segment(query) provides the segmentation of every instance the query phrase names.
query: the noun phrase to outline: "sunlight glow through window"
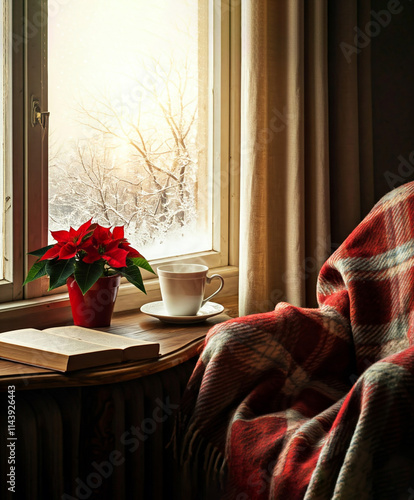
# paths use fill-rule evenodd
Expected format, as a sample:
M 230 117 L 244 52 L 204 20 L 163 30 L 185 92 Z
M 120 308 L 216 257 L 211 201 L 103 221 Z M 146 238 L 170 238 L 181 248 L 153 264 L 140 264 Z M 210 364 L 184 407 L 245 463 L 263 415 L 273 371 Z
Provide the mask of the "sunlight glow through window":
M 79 225 L 93 216 L 94 221 L 106 226 L 125 225 L 127 239 L 149 259 L 210 250 L 212 246 L 212 206 L 207 153 L 208 107 L 208 51 L 207 0 L 87 0 L 72 0 L 49 11 L 49 111 L 49 229 L 57 230 Z

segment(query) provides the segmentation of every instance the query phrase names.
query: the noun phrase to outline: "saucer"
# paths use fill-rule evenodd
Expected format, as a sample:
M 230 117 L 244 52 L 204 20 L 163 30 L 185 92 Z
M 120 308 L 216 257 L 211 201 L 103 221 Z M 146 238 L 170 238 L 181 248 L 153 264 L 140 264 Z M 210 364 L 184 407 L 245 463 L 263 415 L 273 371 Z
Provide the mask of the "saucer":
M 141 312 L 154 317 L 160 320 L 168 323 L 185 324 L 202 322 L 207 319 L 223 312 L 224 306 L 210 301 L 205 303 L 200 309 L 196 315 L 192 316 L 170 316 L 165 309 L 162 301 L 157 301 L 155 302 L 147 303 L 140 308 Z

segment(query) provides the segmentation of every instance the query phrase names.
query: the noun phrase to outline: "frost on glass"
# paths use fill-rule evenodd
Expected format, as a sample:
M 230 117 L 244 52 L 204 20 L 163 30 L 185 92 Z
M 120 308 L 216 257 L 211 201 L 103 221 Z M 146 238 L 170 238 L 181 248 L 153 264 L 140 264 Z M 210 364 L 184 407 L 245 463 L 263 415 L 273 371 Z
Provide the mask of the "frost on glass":
M 202 1 L 186 0 L 74 0 L 58 5 L 50 0 L 49 19 L 49 109 L 51 113 L 49 131 L 49 229 L 54 230 L 76 227 L 90 218 L 104 226 L 125 225 L 127 239 L 149 259 L 211 249 L 211 204 L 208 193 L 207 130 L 207 38 Z

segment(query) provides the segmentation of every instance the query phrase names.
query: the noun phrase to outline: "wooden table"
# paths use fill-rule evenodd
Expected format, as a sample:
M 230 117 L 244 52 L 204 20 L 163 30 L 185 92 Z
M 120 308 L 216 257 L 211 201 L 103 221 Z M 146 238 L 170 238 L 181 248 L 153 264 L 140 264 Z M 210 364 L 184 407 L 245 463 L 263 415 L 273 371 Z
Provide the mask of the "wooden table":
M 168 446 L 174 433 L 175 414 L 208 330 L 215 324 L 237 315 L 235 298 L 219 300 L 225 307 L 224 313 L 199 324 L 191 325 L 177 325 L 167 324 L 140 313 L 121 313 L 114 316 L 111 327 L 101 329 L 118 335 L 159 342 L 161 354 L 160 359 L 111 365 L 64 374 L 27 365 L 0 360 L 0 447 L 0 475 L 5 479 L 10 472 L 8 436 L 12 431 L 16 446 L 16 493 L 9 492 L 6 480 L 0 481 L 0 498 L 6 500 L 78 498 L 90 498 L 102 500 L 165 500 L 181 500 L 188 481 L 180 464 L 174 459 L 172 446 Z M 14 388 L 11 402 L 8 387 Z M 10 423 L 10 410 L 14 419 Z
M 150 375 L 171 368 L 188 360 L 198 354 L 203 344 L 207 332 L 213 325 L 226 320 L 237 315 L 236 297 L 224 297 L 220 302 L 225 308 L 223 313 L 200 323 L 186 325 L 168 324 L 139 312 L 125 312 L 114 315 L 111 326 L 97 329 L 103 331 L 136 339 L 160 343 L 160 357 L 155 360 L 147 360 L 110 365 L 63 374 L 55 371 L 0 359 L 0 391 L 5 391 L 10 384 L 16 385 L 16 389 L 32 389 L 43 388 L 83 386 L 125 381 Z

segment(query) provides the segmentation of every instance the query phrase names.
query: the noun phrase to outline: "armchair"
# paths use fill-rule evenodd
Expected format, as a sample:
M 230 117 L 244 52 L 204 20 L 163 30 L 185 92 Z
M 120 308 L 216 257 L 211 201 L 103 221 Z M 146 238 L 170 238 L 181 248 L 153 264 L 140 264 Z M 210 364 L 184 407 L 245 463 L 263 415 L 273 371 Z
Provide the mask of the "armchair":
M 414 499 L 414 183 L 409 183 L 389 193 L 379 201 L 367 216 L 321 268 L 317 287 L 319 307 L 311 310 L 279 302 L 274 311 L 233 319 L 212 328 L 183 397 L 177 421 L 176 445 L 182 464 L 198 461 L 207 475 L 214 474 L 222 479 L 221 497 L 234 500 L 365 499 Z

